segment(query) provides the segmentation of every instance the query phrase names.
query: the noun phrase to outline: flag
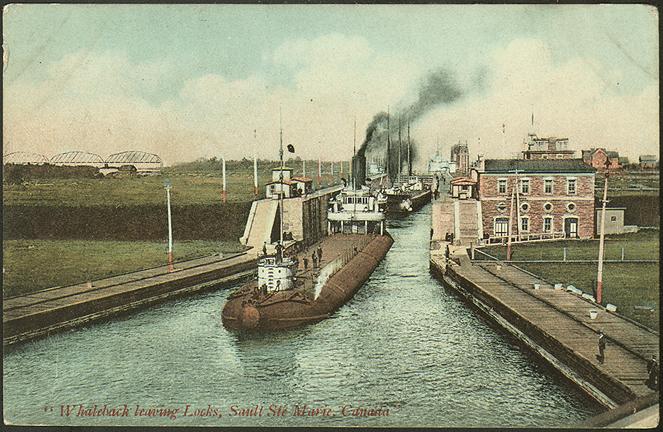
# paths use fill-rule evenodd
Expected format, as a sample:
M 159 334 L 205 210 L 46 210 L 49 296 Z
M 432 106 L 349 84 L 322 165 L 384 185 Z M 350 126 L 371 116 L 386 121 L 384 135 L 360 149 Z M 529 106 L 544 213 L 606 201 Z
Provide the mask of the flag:
M 288 144 L 287 146 L 287 150 L 291 153 L 295 153 L 295 149 L 293 145 L 292 144 Z

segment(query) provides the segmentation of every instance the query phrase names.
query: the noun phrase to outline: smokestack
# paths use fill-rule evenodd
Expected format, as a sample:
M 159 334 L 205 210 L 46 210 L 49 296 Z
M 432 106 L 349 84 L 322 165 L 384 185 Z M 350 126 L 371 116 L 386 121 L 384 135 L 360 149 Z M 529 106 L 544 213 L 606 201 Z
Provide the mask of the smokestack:
M 366 174 L 366 159 L 364 155 L 358 154 L 352 157 L 352 179 L 353 189 L 357 190 L 361 189 L 361 186 L 365 184 Z

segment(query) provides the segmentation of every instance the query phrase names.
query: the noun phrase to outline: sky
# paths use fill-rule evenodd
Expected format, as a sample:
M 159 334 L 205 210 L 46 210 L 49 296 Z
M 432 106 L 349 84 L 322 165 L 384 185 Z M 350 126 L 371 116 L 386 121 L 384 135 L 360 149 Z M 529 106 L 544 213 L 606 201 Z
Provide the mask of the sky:
M 6 5 L 3 15 L 3 152 L 28 151 L 51 156 L 64 151 L 83 150 L 106 156 L 126 149 L 159 153 L 166 165 L 211 156 L 278 158 L 279 126 L 283 129 L 284 144 L 294 144 L 298 157 L 334 160 L 351 158 L 354 140 L 360 146 L 370 120 L 380 111 L 401 112 L 418 98 L 420 87 L 428 75 L 443 69 L 456 81 L 461 97 L 434 106 L 411 124 L 411 134 L 422 157 L 419 166 L 438 149 L 447 157 L 452 144 L 467 140 L 472 158 L 480 153 L 489 158 L 510 157 L 523 149 L 523 139 L 531 130 L 541 136 L 569 137 L 571 148 L 605 147 L 637 161 L 638 154 L 659 154 L 658 19 L 656 8 L 642 5 L 43 5 Z

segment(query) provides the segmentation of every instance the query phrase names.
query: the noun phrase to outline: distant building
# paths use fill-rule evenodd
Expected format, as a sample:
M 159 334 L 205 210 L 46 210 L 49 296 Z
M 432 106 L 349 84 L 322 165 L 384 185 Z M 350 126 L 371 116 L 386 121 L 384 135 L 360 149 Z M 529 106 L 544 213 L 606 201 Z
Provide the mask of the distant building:
M 460 174 L 468 174 L 470 166 L 469 157 L 469 152 L 467 142 L 463 143 L 459 143 L 452 146 L 450 154 L 450 158 L 451 162 L 455 163 L 456 168 L 456 172 Z
M 624 225 L 626 207 L 613 207 L 611 208 L 606 208 L 606 220 L 604 228 L 605 234 L 620 234 L 636 232 L 638 231 L 638 227 L 634 225 Z M 596 213 L 596 235 L 600 235 L 602 208 L 599 207 L 595 209 Z
M 641 169 L 654 169 L 658 168 L 658 161 L 655 155 L 642 155 L 640 156 L 639 157 L 639 164 Z
M 568 138 L 544 137 L 539 137 L 533 133 L 529 133 L 524 142 L 526 148 L 522 153 L 522 157 L 527 160 L 546 159 L 573 159 L 576 150 L 568 149 Z
M 602 148 L 590 148 L 592 149 L 582 151 L 582 159 L 584 163 L 598 170 L 606 170 L 606 166 L 608 170 L 619 169 L 623 166 L 619 163 L 619 153 L 615 151 L 608 151 Z
M 513 208 L 514 223 L 512 227 L 512 234 L 565 233 L 567 237 L 591 238 L 594 234 L 594 183 L 596 170 L 577 159 L 534 160 L 512 159 L 487 159 L 483 172 L 478 172 L 478 193 L 481 206 L 481 215 L 485 237 L 504 237 L 508 235 L 510 205 L 514 187 L 518 183 L 517 194 L 519 206 Z
M 456 173 L 456 163 L 443 159 L 438 150 L 432 159 L 428 163 L 428 174 L 449 173 Z
M 278 167 L 272 169 L 272 180 L 266 184 L 266 197 L 277 199 L 282 192 L 285 199 L 296 195 L 297 183 L 292 177 L 293 169 L 286 167 L 282 168 Z M 281 171 L 283 174 L 283 181 L 280 180 Z
M 451 194 L 453 198 L 464 199 L 477 198 L 477 182 L 471 178 L 465 177 L 457 177 L 451 180 Z
M 291 178 L 294 184 L 297 191 L 297 195 L 302 196 L 313 192 L 313 179 L 306 177 L 297 176 Z

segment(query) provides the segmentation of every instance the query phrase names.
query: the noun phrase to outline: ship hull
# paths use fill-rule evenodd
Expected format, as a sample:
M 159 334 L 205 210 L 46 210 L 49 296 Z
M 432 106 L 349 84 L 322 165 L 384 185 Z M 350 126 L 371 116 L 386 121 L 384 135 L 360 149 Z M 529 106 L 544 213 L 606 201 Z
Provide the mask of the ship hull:
M 257 283 L 250 284 L 231 296 L 224 307 L 222 317 L 224 327 L 231 330 L 242 330 L 263 331 L 288 329 L 321 321 L 331 316 L 336 310 L 349 301 L 367 280 L 393 244 L 393 240 L 389 234 L 383 235 L 370 235 L 374 238 L 368 243 L 340 269 L 333 274 L 324 284 L 318 297 L 314 299 L 310 288 L 306 289 L 300 288 L 275 293 L 268 298 L 256 292 Z
M 423 207 L 423 206 L 431 201 L 432 194 L 430 190 L 426 190 L 408 194 L 405 193 L 401 194 L 387 195 L 387 201 L 386 212 L 389 214 L 408 214 L 417 211 Z M 403 204 L 406 200 L 409 202 L 409 206 Z

